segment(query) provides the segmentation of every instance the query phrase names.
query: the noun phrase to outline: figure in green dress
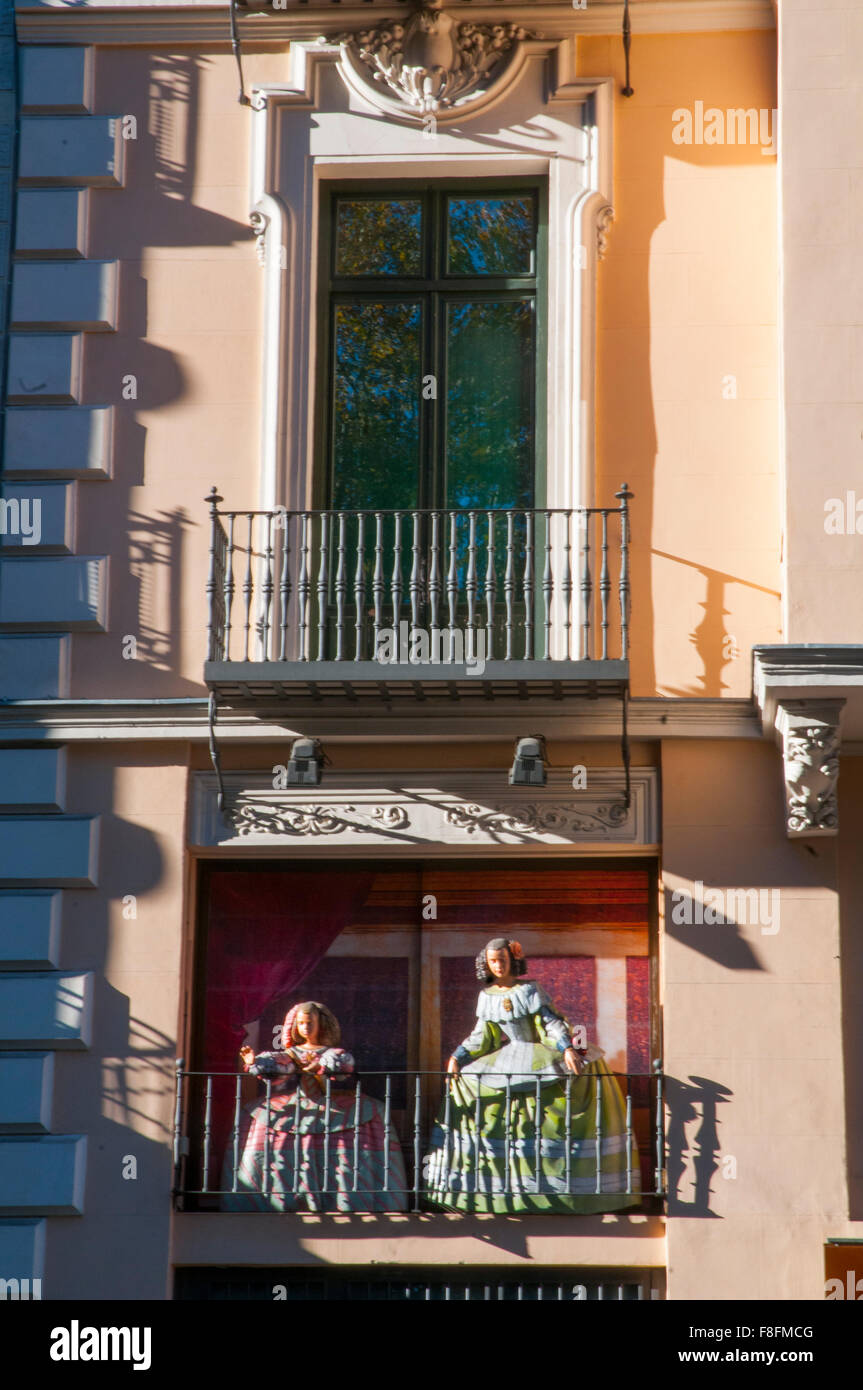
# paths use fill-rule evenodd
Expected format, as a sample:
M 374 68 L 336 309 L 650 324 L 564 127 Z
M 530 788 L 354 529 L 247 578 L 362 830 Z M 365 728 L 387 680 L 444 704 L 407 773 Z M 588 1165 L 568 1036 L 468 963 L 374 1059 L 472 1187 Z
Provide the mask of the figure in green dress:
M 641 1202 L 637 1143 L 627 1124 L 624 1098 L 598 1047 L 574 1048 L 571 1029 L 537 981 L 526 978 L 527 964 L 519 942 L 497 937 L 476 958 L 477 977 L 486 987 L 479 993 L 476 1028 L 449 1058 L 446 1095 L 432 1133 L 432 1147 L 425 1160 L 425 1192 L 432 1206 L 464 1212 L 606 1212 L 636 1206 Z

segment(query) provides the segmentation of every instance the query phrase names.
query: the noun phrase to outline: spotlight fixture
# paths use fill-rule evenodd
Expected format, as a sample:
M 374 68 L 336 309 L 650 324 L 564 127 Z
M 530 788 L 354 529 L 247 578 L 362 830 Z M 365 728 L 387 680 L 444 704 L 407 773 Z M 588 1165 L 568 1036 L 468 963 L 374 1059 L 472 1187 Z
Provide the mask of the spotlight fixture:
M 293 786 L 318 786 L 322 779 L 322 769 L 327 761 L 320 741 L 316 739 L 298 738 L 292 744 L 289 760 L 286 767 L 286 784 Z
M 509 785 L 547 785 L 545 741 L 542 736 L 520 738 L 517 742 L 514 761 L 509 774 Z

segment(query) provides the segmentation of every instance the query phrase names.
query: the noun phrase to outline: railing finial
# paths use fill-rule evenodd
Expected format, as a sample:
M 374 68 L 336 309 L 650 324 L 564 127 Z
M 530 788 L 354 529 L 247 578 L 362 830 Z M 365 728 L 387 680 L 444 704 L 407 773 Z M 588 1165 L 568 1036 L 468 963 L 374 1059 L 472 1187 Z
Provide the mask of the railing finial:
M 224 499 L 218 493 L 217 486 L 212 485 L 210 492 L 204 500 L 208 503 L 211 509 L 211 514 L 215 517 L 218 506 Z

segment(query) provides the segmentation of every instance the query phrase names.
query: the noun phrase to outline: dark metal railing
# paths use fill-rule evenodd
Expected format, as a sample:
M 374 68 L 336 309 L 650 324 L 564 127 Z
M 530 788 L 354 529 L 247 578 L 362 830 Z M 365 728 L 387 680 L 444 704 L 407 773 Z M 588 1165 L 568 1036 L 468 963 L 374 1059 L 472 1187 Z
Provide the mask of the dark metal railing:
M 345 1199 L 351 1210 L 422 1210 L 446 1189 L 450 1162 L 463 1174 L 477 1173 L 488 1157 L 481 1098 L 477 1092 L 469 1143 L 454 1124 L 453 1079 L 443 1072 L 366 1072 L 361 1079 L 322 1078 L 315 1094 L 313 1126 L 308 1127 L 307 1093 L 292 1080 L 278 1119 L 282 1156 L 276 1159 L 275 1101 L 280 1089 L 273 1077 L 255 1079 L 256 1097 L 244 1099 L 244 1084 L 254 1079 L 239 1073 L 187 1071 L 181 1059 L 176 1064 L 174 1143 L 176 1197 L 218 1200 L 261 1198 L 265 1207 L 274 1192 L 272 1170 L 288 1171 L 288 1182 L 279 1189 L 289 1209 L 316 1209 L 316 1199 Z M 652 1073 L 612 1073 L 625 1099 L 625 1131 L 612 1136 L 623 1145 L 626 1165 L 609 1180 L 604 1144 L 613 1134 L 603 1128 L 603 1103 L 608 1101 L 609 1074 L 599 1076 L 582 1138 L 573 1133 L 572 1089 L 579 1079 L 571 1074 L 562 1082 L 565 1093 L 562 1175 L 555 1190 L 564 1195 L 658 1197 L 665 1195 L 664 1078 L 658 1061 Z M 531 1074 L 496 1079 L 504 1105 L 501 1195 L 547 1191 L 542 1162 L 550 1144 L 543 1132 L 547 1087 L 562 1085 Z M 371 1099 L 383 1138 L 375 1177 L 360 1171 L 367 1147 L 360 1133 L 364 1102 Z M 519 1088 L 534 1104 L 531 1133 L 515 1132 L 513 1098 Z M 245 1166 L 243 1150 L 255 1111 L 257 1158 L 251 1169 Z M 572 1167 L 585 1162 L 581 1150 L 593 1155 L 589 1175 L 576 1176 Z M 334 1118 L 339 1111 L 346 1121 L 342 1128 Z M 348 1136 L 338 1145 L 337 1130 Z M 485 1191 L 479 1180 L 473 1190 Z
M 629 638 L 629 488 L 623 484 L 616 508 L 308 511 L 222 511 L 215 487 L 210 494 L 211 536 L 208 583 L 208 659 L 213 662 L 436 661 L 602 661 L 627 658 Z

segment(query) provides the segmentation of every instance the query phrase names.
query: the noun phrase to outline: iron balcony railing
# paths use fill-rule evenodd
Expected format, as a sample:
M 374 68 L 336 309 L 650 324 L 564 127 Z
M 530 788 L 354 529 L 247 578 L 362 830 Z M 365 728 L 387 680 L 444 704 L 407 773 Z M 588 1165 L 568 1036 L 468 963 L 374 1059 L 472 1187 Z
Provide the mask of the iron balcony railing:
M 308 1109 L 298 1086 L 278 1115 L 282 1156 L 277 1156 L 274 1079 L 255 1079 L 258 1093 L 252 1100 L 244 1089 L 253 1079 L 241 1073 L 187 1071 L 181 1059 L 176 1064 L 174 1144 L 175 1199 L 191 1199 L 201 1208 L 243 1209 L 243 1198 L 272 1198 L 274 1169 L 280 1169 L 279 1192 L 291 1210 L 354 1210 L 425 1210 L 447 1185 L 447 1161 L 470 1176 L 470 1156 L 465 1170 L 466 1151 L 472 1149 L 474 1171 L 487 1162 L 495 1146 L 487 1139 L 479 1095 L 470 1141 L 458 1137 L 450 1079 L 445 1072 L 366 1072 L 361 1079 L 321 1081 L 309 1153 Z M 598 1077 L 586 1132 L 580 1140 L 573 1133 L 572 1089 L 579 1078 L 567 1076 L 563 1141 L 551 1142 L 543 1129 L 548 1082 L 530 1073 L 528 1091 L 535 1110 L 529 1133 L 513 1127 L 513 1100 L 519 1076 L 499 1088 L 504 1107 L 503 1139 L 497 1159 L 502 1194 L 533 1193 L 585 1196 L 616 1194 L 658 1199 L 665 1195 L 664 1079 L 659 1061 L 651 1073 L 613 1073 L 625 1100 L 625 1132 L 614 1136 L 626 1161 L 609 1186 L 603 1117 L 610 1077 Z M 356 1121 L 369 1097 L 383 1123 L 379 1170 L 374 1182 L 360 1165 L 368 1147 Z M 266 1122 L 258 1133 L 260 1183 L 252 1183 L 243 1157 L 253 1111 Z M 552 1190 L 542 1165 L 551 1153 L 558 1157 L 558 1175 Z M 338 1144 L 336 1117 L 344 1116 L 348 1137 Z M 486 1192 L 487 1177 L 480 1178 L 473 1191 Z M 438 1157 L 432 1173 L 428 1156 L 437 1146 Z M 527 1154 L 526 1169 L 516 1158 Z M 585 1153 L 591 1170 L 585 1178 Z
M 618 507 L 508 509 L 316 511 L 224 511 L 215 487 L 210 495 L 211 537 L 208 583 L 208 660 L 213 663 L 302 663 L 378 661 L 389 633 L 415 654 L 401 659 L 444 661 L 563 662 L 625 661 L 628 655 L 630 593 L 628 488 L 625 483 L 616 495 Z M 433 655 L 418 658 L 415 634 L 425 633 Z

